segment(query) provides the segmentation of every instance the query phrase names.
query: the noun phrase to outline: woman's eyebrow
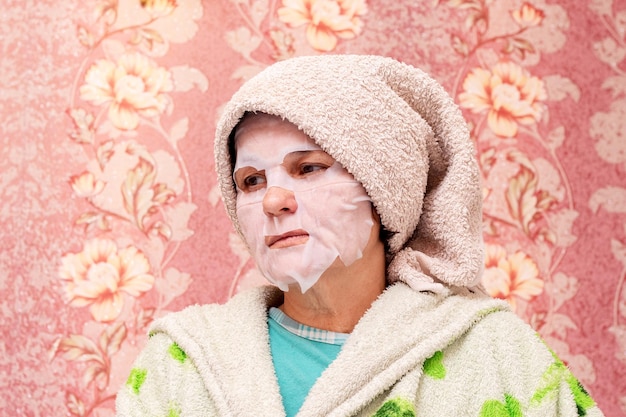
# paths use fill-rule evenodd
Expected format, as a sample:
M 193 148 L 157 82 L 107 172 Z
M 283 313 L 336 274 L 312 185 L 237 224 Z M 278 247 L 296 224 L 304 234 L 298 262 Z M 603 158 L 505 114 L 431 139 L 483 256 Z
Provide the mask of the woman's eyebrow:
M 295 151 L 287 153 L 283 159 L 283 163 L 291 162 L 292 161 L 296 161 L 307 156 L 312 155 L 319 155 L 328 156 L 329 158 L 333 158 L 322 150 L 304 150 L 302 151 Z
M 262 163 L 263 162 L 263 158 L 255 154 L 252 154 L 240 153 L 237 158 L 236 161 L 236 165 L 243 166 L 253 166 L 256 164 Z

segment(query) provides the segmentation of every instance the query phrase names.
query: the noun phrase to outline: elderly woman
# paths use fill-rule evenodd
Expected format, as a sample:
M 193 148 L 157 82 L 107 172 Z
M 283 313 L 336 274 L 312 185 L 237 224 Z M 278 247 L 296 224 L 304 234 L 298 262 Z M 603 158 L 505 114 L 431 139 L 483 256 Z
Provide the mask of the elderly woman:
M 440 85 L 420 70 L 388 58 L 370 56 L 330 55 L 296 58 L 274 64 L 243 85 L 226 106 L 217 127 L 215 148 L 216 168 L 227 212 L 255 259 L 259 269 L 273 285 L 243 292 L 223 305 L 193 306 L 155 321 L 151 328 L 151 337 L 119 393 L 117 403 L 119 416 L 479 416 L 603 416 L 600 410 L 571 373 L 530 328 L 510 311 L 505 302 L 487 297 L 480 285 L 483 258 L 481 232 L 481 191 L 473 147 L 460 112 Z

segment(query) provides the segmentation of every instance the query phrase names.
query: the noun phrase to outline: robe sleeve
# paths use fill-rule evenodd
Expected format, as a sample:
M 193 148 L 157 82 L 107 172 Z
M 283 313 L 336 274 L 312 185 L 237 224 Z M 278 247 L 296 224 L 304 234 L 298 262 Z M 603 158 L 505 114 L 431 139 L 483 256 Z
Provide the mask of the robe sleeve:
M 528 417 L 603 417 L 602 413 L 591 396 L 569 369 L 546 344 L 535 331 L 512 312 L 493 312 L 477 322 L 461 337 L 424 363 L 424 375 L 419 390 L 416 405 L 417 415 L 429 416 L 444 415 L 469 415 L 479 417 L 521 416 Z

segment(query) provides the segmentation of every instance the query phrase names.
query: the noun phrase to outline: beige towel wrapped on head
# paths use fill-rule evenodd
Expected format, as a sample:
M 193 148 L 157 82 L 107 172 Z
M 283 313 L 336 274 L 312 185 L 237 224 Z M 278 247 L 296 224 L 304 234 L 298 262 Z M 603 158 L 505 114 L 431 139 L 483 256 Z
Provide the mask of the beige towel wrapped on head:
M 238 232 L 239 226 L 236 214 L 236 193 L 233 181 L 229 143 L 232 131 L 246 112 L 261 112 L 279 116 L 296 125 L 339 162 L 362 184 L 371 198 L 385 229 L 393 233 L 388 241 L 388 280 L 401 280 L 418 290 L 445 292 L 451 287 L 473 287 L 479 284 L 483 263 L 483 248 L 481 226 L 481 192 L 479 172 L 467 127 L 459 109 L 440 84 L 419 69 L 386 57 L 353 55 L 322 55 L 295 58 L 273 64 L 244 84 L 225 107 L 217 126 L 215 149 L 216 169 L 226 209 Z

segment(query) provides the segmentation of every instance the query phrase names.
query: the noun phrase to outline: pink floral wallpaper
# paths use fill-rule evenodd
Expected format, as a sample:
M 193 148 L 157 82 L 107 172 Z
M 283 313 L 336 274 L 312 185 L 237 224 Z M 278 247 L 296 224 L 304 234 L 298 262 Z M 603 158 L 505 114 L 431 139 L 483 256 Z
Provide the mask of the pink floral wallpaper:
M 212 160 L 213 129 L 222 105 L 243 81 L 273 62 L 293 56 L 328 53 L 377 54 L 391 56 L 426 70 L 442 83 L 463 109 L 477 148 L 484 184 L 485 286 L 492 295 L 503 298 L 544 337 L 586 386 L 608 416 L 626 416 L 626 8 L 625 0 L 153 0 L 9 1 L 3 3 L 0 25 L 0 332 L 0 414 L 22 416 L 113 416 L 115 391 L 124 383 L 133 360 L 145 342 L 147 325 L 155 318 L 193 303 L 223 302 L 240 290 L 263 282 L 230 225 L 218 196 Z

